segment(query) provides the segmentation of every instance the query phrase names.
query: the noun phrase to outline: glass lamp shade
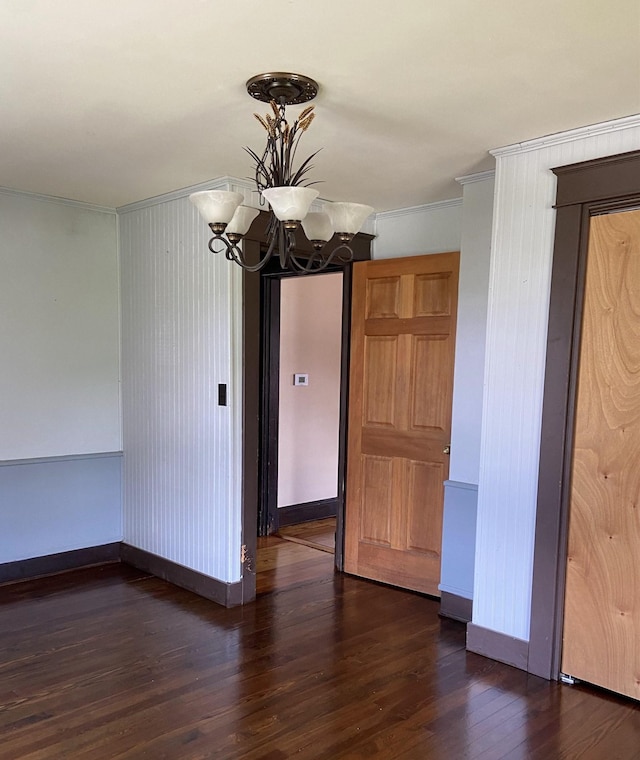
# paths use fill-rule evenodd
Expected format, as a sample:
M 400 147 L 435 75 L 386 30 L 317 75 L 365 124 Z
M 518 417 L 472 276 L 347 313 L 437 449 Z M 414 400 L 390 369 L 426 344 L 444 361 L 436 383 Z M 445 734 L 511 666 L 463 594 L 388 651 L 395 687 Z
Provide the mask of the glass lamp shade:
M 306 217 L 312 202 L 319 196 L 318 191 L 309 188 L 294 186 L 284 186 L 280 187 L 269 188 L 262 191 L 262 195 L 269 203 L 277 219 L 281 221 L 300 221 Z
M 203 191 L 194 193 L 189 196 L 190 201 L 194 204 L 205 221 L 210 224 L 228 224 L 232 219 L 237 208 L 242 202 L 244 198 L 241 193 L 226 191 L 212 190 L 210 191 Z
M 365 220 L 375 209 L 371 206 L 356 203 L 340 202 L 335 202 L 327 205 L 327 212 L 331 220 L 334 230 L 339 233 L 345 233 L 351 235 L 357 234 L 360 230 Z
M 240 205 L 237 208 L 231 220 L 228 224 L 225 231 L 228 234 L 235 234 L 243 237 L 248 231 L 253 221 L 260 213 L 258 209 Z
M 305 234 L 309 241 L 319 241 L 326 242 L 332 238 L 334 230 L 329 215 L 324 212 L 309 212 L 304 218 L 301 223 Z

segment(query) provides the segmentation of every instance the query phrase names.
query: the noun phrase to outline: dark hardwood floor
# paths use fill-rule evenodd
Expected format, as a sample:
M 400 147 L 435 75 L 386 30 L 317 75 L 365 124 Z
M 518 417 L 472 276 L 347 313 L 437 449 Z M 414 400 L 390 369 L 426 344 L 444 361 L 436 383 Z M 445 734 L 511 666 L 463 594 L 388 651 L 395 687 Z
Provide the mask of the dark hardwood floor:
M 640 759 L 640 711 L 637 704 L 594 690 L 551 683 L 464 651 L 465 626 L 438 618 L 438 603 L 424 597 L 332 573 L 332 555 L 282 540 L 299 554 L 280 585 L 267 558 L 262 571 L 271 575 L 255 604 L 229 610 L 123 565 L 106 566 L 0 587 L 0 760 L 118 759 L 189 760 L 220 758 L 264 760 L 334 758 L 538 760 L 573 758 L 600 760 Z M 322 568 L 308 551 L 330 562 Z M 279 550 L 283 563 L 289 548 Z
M 259 595 L 330 579 L 333 575 L 335 562 L 333 554 L 310 547 L 306 542 L 284 540 L 277 536 L 258 537 L 256 592 Z
M 278 531 L 278 536 L 287 540 L 299 543 L 328 552 L 335 554 L 336 517 L 331 517 L 318 520 L 282 527 Z

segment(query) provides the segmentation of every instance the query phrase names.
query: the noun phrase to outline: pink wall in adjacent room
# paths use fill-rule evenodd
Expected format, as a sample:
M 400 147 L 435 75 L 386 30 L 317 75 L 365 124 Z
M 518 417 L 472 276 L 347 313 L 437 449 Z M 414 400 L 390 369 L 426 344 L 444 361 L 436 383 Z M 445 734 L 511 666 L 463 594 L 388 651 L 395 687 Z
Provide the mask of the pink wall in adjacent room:
M 278 507 L 337 497 L 342 301 L 342 273 L 283 278 L 281 285 L 280 375 L 280 401 L 278 455 Z M 296 373 L 309 374 L 309 386 L 294 386 L 293 379 Z

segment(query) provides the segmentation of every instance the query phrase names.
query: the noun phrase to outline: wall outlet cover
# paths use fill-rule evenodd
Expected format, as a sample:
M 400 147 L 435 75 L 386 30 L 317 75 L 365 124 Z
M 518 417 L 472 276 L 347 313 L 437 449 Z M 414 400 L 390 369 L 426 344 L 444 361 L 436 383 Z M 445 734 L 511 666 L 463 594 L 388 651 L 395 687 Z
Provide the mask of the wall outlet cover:
M 294 386 L 309 386 L 309 374 L 295 373 L 294 376 L 294 380 L 293 382 Z

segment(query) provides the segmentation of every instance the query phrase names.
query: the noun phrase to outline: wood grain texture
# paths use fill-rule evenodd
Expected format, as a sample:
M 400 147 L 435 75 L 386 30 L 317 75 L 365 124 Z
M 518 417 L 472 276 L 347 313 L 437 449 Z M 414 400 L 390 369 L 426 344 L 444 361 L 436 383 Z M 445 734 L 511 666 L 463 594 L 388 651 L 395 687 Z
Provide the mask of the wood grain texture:
M 308 543 L 300 541 L 289 541 L 274 535 L 258 538 L 256 589 L 257 595 L 288 589 L 315 582 L 320 578 L 331 579 L 334 573 L 334 558 L 332 553 L 311 547 Z
M 309 546 L 333 553 L 335 552 L 336 530 L 336 517 L 331 517 L 314 521 L 283 527 L 280 528 L 277 535 L 286 540 L 303 543 Z
M 640 697 L 640 210 L 600 216 L 591 219 L 578 385 L 570 509 L 569 539 L 562 671 L 636 699 Z
M 332 573 L 306 584 L 261 595 L 253 605 L 229 610 L 123 565 L 113 565 L 0 588 L 0 760 L 271 760 L 332 758 L 390 760 L 637 760 L 640 710 L 628 701 L 595 691 L 551 683 L 464 650 L 465 626 L 438 618 L 438 603 L 415 594 Z
M 352 314 L 349 441 L 345 519 L 345 570 L 354 574 L 438 596 L 442 531 L 443 483 L 448 476 L 448 456 L 442 452 L 450 440 L 459 254 L 454 252 L 409 258 L 358 263 L 354 267 Z

